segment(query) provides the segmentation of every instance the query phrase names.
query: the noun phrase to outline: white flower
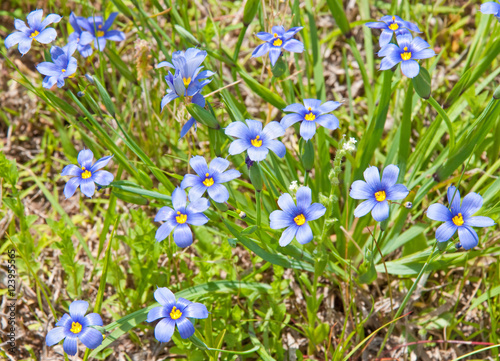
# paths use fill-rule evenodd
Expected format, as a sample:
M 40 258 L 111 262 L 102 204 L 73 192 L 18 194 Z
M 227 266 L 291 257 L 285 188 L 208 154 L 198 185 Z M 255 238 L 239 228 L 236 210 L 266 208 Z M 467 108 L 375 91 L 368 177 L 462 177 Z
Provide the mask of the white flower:
M 289 187 L 289 190 L 293 192 L 296 192 L 297 191 L 299 187 L 297 183 L 297 181 L 292 181 Z

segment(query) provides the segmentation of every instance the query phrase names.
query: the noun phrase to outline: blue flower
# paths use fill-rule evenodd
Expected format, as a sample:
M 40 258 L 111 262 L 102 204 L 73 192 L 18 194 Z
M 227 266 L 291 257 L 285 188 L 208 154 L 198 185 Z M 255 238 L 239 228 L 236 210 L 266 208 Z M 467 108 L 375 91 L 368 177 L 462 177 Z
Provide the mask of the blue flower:
M 42 22 L 43 10 L 40 9 L 30 12 L 27 17 L 28 26 L 21 20 L 15 18 L 14 25 L 17 30 L 5 38 L 5 45 L 7 49 L 19 43 L 18 49 L 21 54 L 24 55 L 30 50 L 33 39 L 34 39 L 43 44 L 47 44 L 53 41 L 58 36 L 54 28 L 45 28 L 52 23 L 57 23 L 63 18 L 59 15 L 55 14 L 49 14 Z
M 419 63 L 415 60 L 429 58 L 436 55 L 432 49 L 427 49 L 431 46 L 425 41 L 418 37 L 412 39 L 411 34 L 405 34 L 397 37 L 398 45 L 400 46 L 390 43 L 384 46 L 378 53 L 379 56 L 385 56 L 381 63 L 380 70 L 385 70 L 390 69 L 401 62 L 401 70 L 403 74 L 410 78 L 413 78 L 417 76 L 420 70 Z
M 326 114 L 338 108 L 342 104 L 335 101 L 329 101 L 321 105 L 321 100 L 311 99 L 304 99 L 304 105 L 298 103 L 292 104 L 283 109 L 284 112 L 293 112 L 283 117 L 280 123 L 283 127 L 285 129 L 297 122 L 302 121 L 300 128 L 300 134 L 306 141 L 312 138 L 316 132 L 316 123 L 331 130 L 336 130 L 339 126 L 339 121 L 333 114 Z
M 263 161 L 267 156 L 269 149 L 273 151 L 278 157 L 283 158 L 286 152 L 286 149 L 283 143 L 275 138 L 284 135 L 285 131 L 281 125 L 277 122 L 273 121 L 268 124 L 262 130 L 262 123 L 258 121 L 250 119 L 246 119 L 246 124 L 240 121 L 230 123 L 225 129 L 225 134 L 233 137 L 240 138 L 232 142 L 229 148 L 229 154 L 233 155 L 241 153 L 247 150 L 247 154 L 251 161 Z
M 369 22 L 364 25 L 370 28 L 383 29 L 379 39 L 380 48 L 390 43 L 394 34 L 397 36 L 405 34 L 410 34 L 408 30 L 413 31 L 417 33 L 421 33 L 418 27 L 414 24 L 407 21 L 402 20 L 399 16 L 384 16 L 377 22 Z
M 482 4 L 480 8 L 480 11 L 484 14 L 493 14 L 500 22 L 500 4 L 495 2 L 487 2 L 483 4 Z
M 207 191 L 209 196 L 216 202 L 223 203 L 229 199 L 229 193 L 225 186 L 221 184 L 235 179 L 241 176 L 240 172 L 234 169 L 226 170 L 230 164 L 228 160 L 218 157 L 212 160 L 208 167 L 206 160 L 201 156 L 193 156 L 189 163 L 198 175 L 186 174 L 181 183 L 181 188 L 185 189 L 188 187 L 192 187 L 189 192 L 189 196 L 190 202 L 199 198 Z
M 112 156 L 107 156 L 100 159 L 92 165 L 93 155 L 92 151 L 88 149 L 85 149 L 79 152 L 77 160 L 78 160 L 79 166 L 73 165 L 67 165 L 63 170 L 61 174 L 63 176 L 74 176 L 67 183 L 64 189 L 64 194 L 67 199 L 72 197 L 79 185 L 83 194 L 90 198 L 94 195 L 96 182 L 100 186 L 107 186 L 113 181 L 114 177 L 111 173 L 100 169 L 107 165 Z
M 169 342 L 175 330 L 176 325 L 182 339 L 186 339 L 192 336 L 195 332 L 194 326 L 188 318 L 203 319 L 207 318 L 209 313 L 205 305 L 198 303 L 192 302 L 183 298 L 176 300 L 175 295 L 167 288 L 163 287 L 157 289 L 154 294 L 155 299 L 162 305 L 150 310 L 147 317 L 147 322 L 153 322 L 156 320 L 161 319 L 155 327 L 155 338 L 161 342 Z
M 155 222 L 165 221 L 158 229 L 155 236 L 157 242 L 163 241 L 173 231 L 174 242 L 181 248 L 187 247 L 193 243 L 193 236 L 189 225 L 201 226 L 208 222 L 208 217 L 202 213 L 209 208 L 209 201 L 205 198 L 199 198 L 191 202 L 187 206 L 185 191 L 178 187 L 172 192 L 172 201 L 173 209 L 166 206 L 161 208 L 158 212 L 155 218 Z
M 86 20 L 82 17 L 76 17 L 72 11 L 69 18 L 69 21 L 74 30 L 74 32 L 70 34 L 68 38 L 68 42 L 77 42 L 77 48 L 79 52 L 83 57 L 87 57 L 91 55 L 93 51 L 91 44 L 95 37 L 88 31 L 83 31 L 77 21 L 82 21 Z
M 77 42 L 72 42 L 61 48 L 54 45 L 50 50 L 52 62 L 42 62 L 36 66 L 37 70 L 43 75 L 46 75 L 42 83 L 43 87 L 49 89 L 56 84 L 60 89 L 65 83 L 65 78 L 72 78 L 76 72 L 77 68 L 77 60 L 72 56 L 75 51 L 77 46 Z
M 351 185 L 350 196 L 355 199 L 365 199 L 367 200 L 358 205 L 354 212 L 355 217 L 362 217 L 371 211 L 373 218 L 380 223 L 389 217 L 389 205 L 388 200 L 397 200 L 404 199 L 409 193 L 408 189 L 402 184 L 396 184 L 399 173 L 399 168 L 395 165 L 389 165 L 383 170 L 382 180 L 380 180 L 380 174 L 377 167 L 371 166 L 366 169 L 363 174 L 366 181 L 357 180 Z
M 283 232 L 279 241 L 279 245 L 283 247 L 288 245 L 295 237 L 300 244 L 305 244 L 310 242 L 313 238 L 313 234 L 308 222 L 318 219 L 325 214 L 326 209 L 321 203 L 312 203 L 311 190 L 309 187 L 301 186 L 296 193 L 297 206 L 288 192 L 280 196 L 278 200 L 278 204 L 282 210 L 275 210 L 270 215 L 270 228 L 275 229 L 279 229 L 287 227 Z
M 427 216 L 432 220 L 445 222 L 436 231 L 436 239 L 440 242 L 446 242 L 454 235 L 457 230 L 461 244 L 467 251 L 478 244 L 478 234 L 470 227 L 489 227 L 495 224 L 491 218 L 483 216 L 471 216 L 481 208 L 484 199 L 477 193 L 470 193 L 466 195 L 461 203 L 460 193 L 455 186 L 450 186 L 447 191 L 447 195 L 448 201 L 451 206 L 451 210 L 441 204 L 432 204 L 427 211 Z
M 102 16 L 90 17 L 86 19 L 82 17 L 78 17 L 77 20 L 79 26 L 90 33 L 93 36 L 95 48 L 101 51 L 105 49 L 107 40 L 114 41 L 121 41 L 125 40 L 125 33 L 121 31 L 115 30 L 109 30 L 115 19 L 118 13 L 113 11 L 105 21 Z
M 156 68 L 167 67 L 174 69 L 174 75 L 169 71 L 165 78 L 168 86 L 167 93 L 161 100 L 161 110 L 171 101 L 179 97 L 185 97 L 192 102 L 202 107 L 205 107 L 205 99 L 201 93 L 204 86 L 211 82 L 212 79 L 207 79 L 215 74 L 211 71 L 207 70 L 202 71 L 203 67 L 201 64 L 207 56 L 207 52 L 199 50 L 195 48 L 190 48 L 185 51 L 178 51 L 173 53 L 172 58 L 172 63 L 166 61 L 160 62 Z M 195 120 L 192 116 L 182 128 L 180 138 L 184 136 L 194 124 L 195 130 L 197 125 Z
M 85 316 L 89 303 L 81 300 L 72 302 L 69 307 L 69 314 L 64 314 L 62 318 L 56 323 L 56 327 L 47 332 L 46 341 L 46 346 L 52 346 L 64 339 L 63 348 L 66 354 L 73 356 L 77 353 L 78 339 L 89 349 L 97 348 L 103 342 L 103 336 L 100 331 L 89 326 L 103 326 L 103 322 L 100 315 L 96 313 L 90 313 Z
M 272 26 L 272 33 L 262 32 L 257 33 L 256 36 L 261 40 L 266 42 L 257 47 L 252 53 L 252 57 L 259 57 L 264 55 L 269 51 L 269 56 L 272 66 L 274 66 L 280 55 L 283 49 L 290 52 L 301 53 L 304 51 L 304 44 L 298 40 L 291 38 L 304 27 L 295 27 L 285 32 L 284 26 Z

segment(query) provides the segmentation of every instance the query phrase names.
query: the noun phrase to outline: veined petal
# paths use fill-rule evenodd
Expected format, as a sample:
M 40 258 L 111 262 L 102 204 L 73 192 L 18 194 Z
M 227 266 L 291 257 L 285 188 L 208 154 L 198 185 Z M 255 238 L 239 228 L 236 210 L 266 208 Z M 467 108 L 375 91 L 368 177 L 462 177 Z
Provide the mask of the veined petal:
M 221 184 L 215 184 L 210 187 L 208 187 L 208 194 L 215 202 L 220 203 L 225 203 L 229 198 L 229 193 L 225 186 Z
M 38 10 L 31 11 L 27 16 L 27 20 L 28 24 L 31 29 L 38 29 L 40 26 L 42 21 L 43 11 L 42 9 L 36 9 Z
M 186 123 L 185 123 L 181 129 L 180 136 L 180 138 L 183 138 L 192 127 L 194 124 L 195 130 L 195 132 L 197 127 L 196 122 L 196 120 L 192 117 L 190 117 Z
M 379 38 L 379 45 L 381 48 L 389 44 L 392 39 L 394 32 L 390 30 L 383 30 Z
M 395 184 L 395 185 L 390 188 L 391 189 L 386 189 L 386 198 L 389 200 L 399 200 L 403 199 L 407 197 L 409 193 L 408 189 L 402 184 Z
M 317 110 L 322 114 L 328 113 L 336 109 L 341 106 L 341 103 L 337 101 L 328 101 L 318 107 Z
M 282 136 L 286 133 L 285 132 L 284 128 L 281 126 L 279 122 L 275 121 L 272 121 L 266 125 L 262 131 L 263 138 L 266 140 L 269 139 L 274 139 L 278 137 Z
M 297 229 L 296 237 L 297 241 L 301 244 L 306 244 L 313 240 L 313 234 L 311 229 L 308 223 L 306 221 L 306 223 L 300 226 L 298 226 L 298 231 Z
M 158 341 L 163 342 L 169 342 L 175 330 L 175 321 L 167 317 L 163 318 L 160 322 L 159 321 L 155 328 L 155 337 Z
M 390 163 L 383 171 L 381 184 L 384 189 L 388 189 L 395 185 L 397 181 L 400 169 L 395 165 L 391 164 Z
M 208 188 L 209 187 L 205 186 L 200 180 L 189 190 L 188 197 L 191 202 L 195 201 L 201 198 L 205 192 Z
M 190 159 L 189 163 L 190 165 L 200 177 L 205 177 L 205 174 L 208 173 L 208 168 L 207 163 L 204 157 L 200 156 L 194 156 Z
M 481 5 L 480 10 L 483 14 L 490 14 L 497 15 L 500 11 L 500 4 L 497 3 L 492 1 L 493 2 L 487 2 Z
M 413 78 L 417 76 L 419 72 L 420 68 L 419 63 L 414 60 L 409 60 L 405 61 L 401 61 L 401 70 L 403 74 L 409 78 Z
M 304 44 L 300 41 L 296 39 L 289 39 L 285 41 L 282 47 L 286 50 L 290 52 L 297 53 L 302 53 L 304 50 Z
M 437 241 L 442 242 L 448 241 L 453 235 L 457 230 L 458 227 L 451 221 L 447 221 L 441 225 L 436 231 L 435 238 L 436 236 Z
M 388 218 L 389 216 L 389 205 L 387 201 L 383 201 L 381 202 L 377 202 L 377 204 L 373 207 L 372 212 L 371 211 L 373 217 L 376 221 L 381 222 Z
M 167 206 L 163 206 L 165 207 L 160 208 L 154 220 L 156 222 L 163 221 L 167 221 L 171 216 L 174 212 L 175 211 L 171 208 Z
M 112 159 L 113 155 L 109 156 L 106 156 L 100 159 L 94 163 L 90 169 L 90 170 L 92 173 L 106 166 L 109 162 Z
M 25 22 L 19 19 L 15 19 L 14 22 L 15 29 L 21 31 L 19 32 L 23 32 L 30 31 L 30 28 L 27 26 L 26 26 Z
M 260 32 L 254 35 L 258 38 L 263 41 L 267 41 L 266 42 L 272 39 L 273 39 L 273 35 L 269 33 L 265 32 Z
M 460 204 L 461 199 L 459 190 L 454 186 L 450 186 L 447 191 L 447 197 L 448 201 L 451 206 L 451 213 L 455 215 L 459 213 L 461 209 Z
M 379 29 L 384 29 L 388 28 L 387 24 L 386 24 L 383 22 L 368 22 L 364 24 L 364 25 L 370 28 Z
M 283 158 L 285 156 L 286 152 L 286 148 L 284 144 L 281 141 L 277 140 L 264 140 L 266 141 L 262 145 L 274 152 L 279 158 Z
M 225 129 L 225 134 L 233 137 L 246 139 L 249 132 L 249 128 L 244 123 L 240 121 L 236 121 L 229 124 Z
M 61 176 L 81 176 L 79 175 L 83 172 L 82 171 L 78 166 L 71 164 L 64 167 L 61 173 Z
M 252 138 L 256 136 L 256 135 L 260 135 L 262 131 L 262 126 L 263 126 L 262 122 L 252 119 L 247 119 L 245 120 L 249 130 L 249 134 Z
M 63 17 L 57 14 L 48 14 L 44 20 L 40 23 L 42 29 L 43 29 L 50 24 L 54 23 L 58 23 L 62 18 Z
M 194 326 L 190 320 L 186 317 L 182 317 L 176 321 L 177 327 L 179 331 L 181 338 L 186 339 L 192 336 L 195 332 L 195 330 Z
M 359 218 L 360 217 L 364 216 L 370 212 L 377 204 L 378 202 L 374 199 L 369 199 L 359 204 L 356 208 L 354 212 L 354 216 Z
M 321 217 L 325 214 L 326 210 L 326 207 L 319 203 L 314 203 L 309 207 L 307 209 L 304 215 L 307 221 L 312 221 L 317 219 Z
M 318 111 L 321 105 L 321 100 L 309 98 L 310 99 L 304 99 L 304 106 L 307 111 L 310 107 L 312 111 Z
M 400 48 L 401 49 L 403 49 L 405 47 L 411 48 L 411 43 L 413 39 L 412 35 L 409 33 L 405 33 L 398 36 L 397 37 L 397 41 Z
M 312 139 L 316 132 L 316 122 L 314 121 L 302 121 L 300 128 L 300 134 L 306 141 Z
M 251 161 L 257 162 L 262 161 L 266 158 L 269 151 L 267 148 L 263 147 L 257 148 L 252 146 L 247 149 L 248 158 L 249 157 Z
M 358 181 L 353 182 L 351 186 L 350 194 L 349 194 L 351 198 L 356 199 L 371 199 L 374 197 L 374 193 L 369 185 L 365 182 L 361 180 L 356 180 Z
M 295 224 L 291 215 L 281 210 L 276 210 L 270 213 L 270 228 L 273 229 L 279 229 L 291 226 Z
M 17 32 L 14 32 L 5 38 L 5 45 L 7 49 L 8 49 L 26 39 L 30 39 L 29 38 L 25 33 L 20 31 L 15 31 Z
M 278 59 L 281 54 L 281 47 L 270 47 L 269 52 L 269 56 L 272 67 L 273 66 L 275 65 Z
M 72 177 L 74 178 L 69 179 L 65 186 L 63 193 L 64 193 L 66 199 L 67 199 L 73 196 L 76 190 L 80 184 L 81 178 L 77 177 Z
M 478 194 L 473 192 L 471 192 L 464 197 L 460 210 L 464 218 L 467 218 L 471 216 L 478 211 L 481 207 L 483 202 L 483 198 Z
M 173 234 L 174 241 L 178 247 L 184 248 L 190 246 L 193 242 L 193 236 L 192 232 L 190 228 L 187 224 L 182 224 L 180 225 L 179 225 L 174 229 Z
M 280 122 L 281 126 L 285 129 L 291 126 L 297 122 L 304 120 L 302 116 L 300 114 L 294 113 L 290 113 L 292 114 L 288 114 L 283 117 Z
M 184 190 L 183 190 L 179 187 L 177 187 L 172 193 L 171 197 L 174 210 L 187 207 L 186 206 L 186 194 Z
M 416 37 L 412 40 L 411 45 L 411 49 L 410 49 L 412 53 L 412 58 L 415 58 L 414 55 L 419 52 L 430 47 L 429 43 L 419 37 Z
M 69 314 L 73 320 L 77 322 L 84 318 L 84 316 L 89 306 L 89 305 L 87 301 L 79 300 L 72 302 L 69 307 Z
M 72 320 L 69 314 L 65 313 L 62 317 L 56 324 L 56 326 L 60 326 L 64 328 L 68 328 L 68 326 L 71 326 Z
M 85 327 L 78 336 L 80 340 L 86 347 L 90 349 L 94 349 L 101 345 L 103 340 L 103 335 L 98 330 L 91 327 Z
M 285 30 L 283 26 L 279 25 L 272 27 L 272 31 L 273 35 L 275 33 L 280 37 L 284 36 L 285 32 Z
M 467 226 L 460 226 L 462 227 L 458 227 L 458 233 L 461 245 L 462 245 L 465 250 L 468 250 L 474 248 L 478 243 L 479 239 L 477 233 L 471 228 Z
M 89 149 L 84 149 L 79 152 L 77 159 L 78 163 L 79 163 L 80 167 L 85 167 L 85 169 L 90 170 L 92 165 L 93 155 L 92 151 Z
M 202 213 L 192 213 L 188 215 L 188 217 L 186 223 L 196 226 L 200 226 L 206 224 L 209 220 L 207 216 L 206 216 Z M 225 188 L 222 185 L 217 185 L 222 187 Z M 223 203 L 224 201 L 220 202 L 218 203 Z
M 43 75 L 49 76 L 50 77 L 54 76 L 56 77 L 60 75 L 61 74 L 61 70 L 56 64 L 49 62 L 42 62 L 36 66 L 37 70 L 38 71 Z
M 261 44 L 255 48 L 253 52 L 252 53 L 252 57 L 259 57 L 264 55 L 269 51 L 270 45 L 268 42 Z
M 316 120 L 317 123 L 326 128 L 332 130 L 339 128 L 339 121 L 337 117 L 335 115 L 331 114 L 324 114 L 317 117 Z
M 24 55 L 30 50 L 32 42 L 33 39 L 28 37 L 22 39 L 21 40 L 18 45 L 18 49 L 21 54 Z
M 155 290 L 154 295 L 155 300 L 168 309 L 175 305 L 176 301 L 175 295 L 167 288 L 165 287 L 160 287 Z
M 302 30 L 304 28 L 301 26 L 297 27 L 295 27 L 291 28 L 283 34 L 283 37 L 286 39 L 288 39 L 295 35 L 298 31 Z
M 180 187 L 183 189 L 185 189 L 189 187 L 193 187 L 198 184 L 201 180 L 200 179 L 197 175 L 190 174 L 186 174 L 181 182 Z
M 217 183 L 223 183 L 228 182 L 237 178 L 241 176 L 241 174 L 238 170 L 234 169 L 230 169 L 222 173 L 217 174 L 213 180 Z
M 155 237 L 156 242 L 160 242 L 167 238 L 175 227 L 176 225 L 175 223 L 169 220 L 164 223 L 158 228 L 156 232 Z
M 449 209 L 445 206 L 441 204 L 437 203 L 435 204 L 430 205 L 427 211 L 427 217 L 433 220 L 438 221 L 444 221 L 442 222 L 452 221 L 452 215 Z
M 312 198 L 312 193 L 310 188 L 305 186 L 301 186 L 296 193 L 297 207 L 299 211 L 305 213 L 310 206 L 311 206 Z
M 412 59 L 426 59 L 434 56 L 437 54 L 431 49 L 425 49 L 415 53 L 412 53 Z
M 94 195 L 95 191 L 95 184 L 91 177 L 88 179 L 81 179 L 80 184 L 80 189 L 83 194 L 89 198 L 90 198 Z
M 306 110 L 304 106 L 302 104 L 298 103 L 294 103 L 289 105 L 282 110 L 285 112 L 291 112 L 296 113 L 305 112 Z
M 104 37 L 105 37 L 105 39 L 112 41 L 124 41 L 126 38 L 125 33 L 121 31 L 117 30 L 109 30 L 111 31 L 107 31 Z
M 155 307 L 148 312 L 147 318 L 147 322 L 152 322 L 158 319 L 168 317 L 169 315 L 166 309 L 166 307 L 162 306 L 157 306 L 159 307 Z
M 466 226 L 479 227 L 487 227 L 495 225 L 495 222 L 491 218 L 484 216 L 475 216 L 469 218 L 465 220 L 465 224 Z
M 387 55 L 391 53 L 398 53 L 399 55 L 400 50 L 398 46 L 394 44 L 390 43 L 388 44 L 387 44 L 382 47 L 381 48 L 377 54 L 380 57 L 382 57 Z
M 399 52 L 391 52 L 386 54 L 386 55 L 382 60 L 380 64 L 380 70 L 387 70 L 392 68 L 402 61 Z
M 84 317 L 87 322 L 87 326 L 103 326 L 103 322 L 101 317 L 99 314 L 95 313 L 89 313 Z
M 65 353 L 71 356 L 74 356 L 77 352 L 77 344 L 78 338 L 75 336 L 71 335 L 67 335 L 63 343 L 63 349 Z
M 406 21 L 402 20 L 403 24 L 404 22 L 405 27 L 412 31 L 416 32 L 417 33 L 421 33 L 421 32 L 417 25 L 414 24 L 408 21 Z
M 186 208 L 188 212 L 192 212 L 197 213 L 206 211 L 209 207 L 210 205 L 209 201 L 205 198 L 200 198 L 190 202 L 190 203 Z
M 290 194 L 288 193 L 283 193 L 278 199 L 278 204 L 281 209 L 285 212 L 290 215 L 294 215 L 297 210 L 297 207 Z
M 382 187 L 380 179 L 380 174 L 378 168 L 374 166 L 369 166 L 363 173 L 365 180 L 371 188 L 372 190 L 376 192 L 377 191 L 382 190 Z
M 100 170 L 92 174 L 92 180 L 96 183 L 102 186 L 107 186 L 114 180 L 114 176 L 113 174 L 109 172 L 104 170 Z
M 65 327 L 55 327 L 48 332 L 46 338 L 46 345 L 48 346 L 52 346 L 58 343 L 66 337 Z
M 210 162 L 209 168 L 211 172 L 223 173 L 229 166 L 230 162 L 226 159 L 219 157 L 217 157 Z
M 231 143 L 228 152 L 231 155 L 239 154 L 251 147 L 251 143 L 246 139 L 237 139 Z
M 299 227 L 296 225 L 292 225 L 284 230 L 281 236 L 279 242 L 280 247 L 284 247 L 291 243 L 293 239 L 297 233 Z
M 168 103 L 174 99 L 178 98 L 179 96 L 173 91 L 169 93 L 167 93 L 162 99 L 161 104 L 161 108 L 163 111 L 163 109 Z
M 171 68 L 175 68 L 175 66 L 169 62 L 167 61 L 163 61 L 159 63 L 154 67 L 156 68 L 167 67 Z
M 102 28 L 103 31 L 105 32 L 110 28 L 118 14 L 118 12 L 114 12 L 109 15 L 109 16 L 106 20 Z
M 183 315 L 187 318 L 204 319 L 208 317 L 209 313 L 206 306 L 200 303 L 190 303 L 183 311 Z

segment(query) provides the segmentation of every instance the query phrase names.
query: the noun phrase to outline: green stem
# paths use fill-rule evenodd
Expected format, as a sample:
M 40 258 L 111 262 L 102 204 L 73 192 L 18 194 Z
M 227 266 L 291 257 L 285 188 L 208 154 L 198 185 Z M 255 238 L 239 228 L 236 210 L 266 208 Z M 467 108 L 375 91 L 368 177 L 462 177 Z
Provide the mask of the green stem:
M 255 193 L 256 199 L 256 223 L 258 231 L 260 230 L 261 220 L 261 192 L 256 190 L 256 195 Z
M 245 37 L 246 32 L 248 28 L 248 24 L 247 26 L 244 25 L 243 29 L 240 31 L 235 48 L 235 50 L 233 54 L 233 58 L 234 62 L 236 62 L 238 58 L 239 52 L 243 41 Z
M 452 154 L 452 151 L 455 145 L 455 137 L 451 120 L 443 109 L 433 97 L 431 96 L 428 100 L 428 101 L 431 105 L 438 113 L 443 119 L 447 125 L 450 139 L 449 143 L 450 145 L 450 154 Z

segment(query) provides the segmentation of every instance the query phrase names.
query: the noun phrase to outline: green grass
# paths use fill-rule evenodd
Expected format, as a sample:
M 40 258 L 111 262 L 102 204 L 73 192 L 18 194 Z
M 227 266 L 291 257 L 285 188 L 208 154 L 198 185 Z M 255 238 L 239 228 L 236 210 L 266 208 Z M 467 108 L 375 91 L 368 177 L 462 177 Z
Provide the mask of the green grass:
M 423 359 L 423 352 L 448 360 L 497 358 L 500 282 L 498 226 L 478 229 L 479 245 L 470 251 L 456 250 L 457 235 L 447 244 L 437 244 L 434 236 L 438 224 L 424 215 L 430 203 L 446 203 L 447 186 L 457 185 L 462 194 L 480 192 L 484 200 L 480 214 L 498 221 L 500 212 L 500 102 L 499 78 L 500 26 L 494 16 L 479 13 L 480 1 L 462 2 L 379 1 L 357 0 L 351 9 L 338 0 L 316 1 L 166 1 L 111 0 L 95 5 L 88 2 L 24 2 L 12 0 L 0 6 L 0 71 L 9 78 L 0 91 L 1 196 L 0 251 L 17 249 L 17 328 L 23 334 L 16 357 L 1 349 L 2 357 L 21 360 L 61 358 L 62 346 L 45 348 L 45 337 L 75 298 L 87 300 L 91 308 L 103 316 L 106 337 L 100 349 L 78 355 L 86 359 L 166 359 L 176 354 L 190 360 L 298 360 L 308 359 L 353 360 L 382 357 Z M 127 33 L 127 39 L 121 43 L 108 42 L 106 50 L 86 60 L 77 54 L 79 73 L 61 89 L 45 90 L 34 65 L 47 59 L 49 46 L 35 44 L 23 58 L 15 48 L 7 52 L 2 41 L 13 30 L 13 18 L 25 19 L 26 14 L 37 7 L 63 15 L 55 44 L 63 46 L 71 30 L 67 21 L 71 11 L 83 16 L 120 11 L 114 27 Z M 152 221 L 160 207 L 171 204 L 170 195 L 186 173 L 193 173 L 188 162 L 193 155 L 227 157 L 243 176 L 227 184 L 231 195 L 227 206 L 211 204 L 206 226 L 193 227 L 195 243 L 187 249 L 178 248 L 170 237 L 159 244 L 154 239 L 159 224 Z M 344 101 L 335 112 L 341 127 L 333 132 L 320 127 L 309 144 L 298 138 L 298 126 L 290 128 L 282 139 L 288 150 L 283 160 L 271 153 L 259 166 L 262 190 L 255 169 L 248 171 L 243 155 L 227 156 L 231 139 L 222 131 L 230 122 L 251 118 L 267 122 L 284 117 L 280 109 L 305 98 Z M 364 22 L 392 13 L 417 24 L 438 56 L 420 62 L 430 75 L 430 98 L 424 77 L 412 81 L 397 71 L 379 71 L 378 30 L 366 30 Z M 357 219 L 352 213 L 359 202 L 348 197 L 351 183 L 361 178 L 368 164 L 380 168 L 396 163 L 401 170 L 399 181 L 409 188 L 412 209 L 393 203 L 389 220 L 377 224 L 370 215 Z M 208 52 L 204 67 L 216 73 L 203 93 L 208 95 L 205 110 L 174 100 L 160 113 L 160 102 L 166 91 L 165 68 L 153 69 L 159 61 L 170 59 L 173 52 L 195 46 Z M 328 207 L 325 216 L 311 223 L 315 239 L 308 244 L 277 245 L 281 232 L 269 228 L 269 216 L 293 180 L 312 189 L 314 200 Z M 155 305 L 153 294 L 156 287 L 168 287 L 178 296 L 207 305 L 210 317 L 196 322 L 196 335 L 184 341 L 176 331 L 170 343 L 160 344 L 154 339 L 154 325 L 146 322 L 147 311 Z M 115 175 L 115 182 L 89 199 L 78 193 L 67 201 L 62 193 L 67 178 L 59 176 L 64 165 L 76 163 L 76 155 L 86 146 L 98 157 L 115 154 L 107 169 Z M 261 42 L 253 35 L 276 24 L 305 27 L 295 36 L 306 45 L 304 54 L 284 53 L 284 74 L 274 77 L 267 56 L 251 60 L 251 52 Z M 198 130 L 179 140 L 180 129 L 191 114 L 200 119 Z M 341 152 L 343 142 L 353 136 L 358 141 L 355 153 Z M 84 78 L 86 73 L 95 76 L 95 85 Z

